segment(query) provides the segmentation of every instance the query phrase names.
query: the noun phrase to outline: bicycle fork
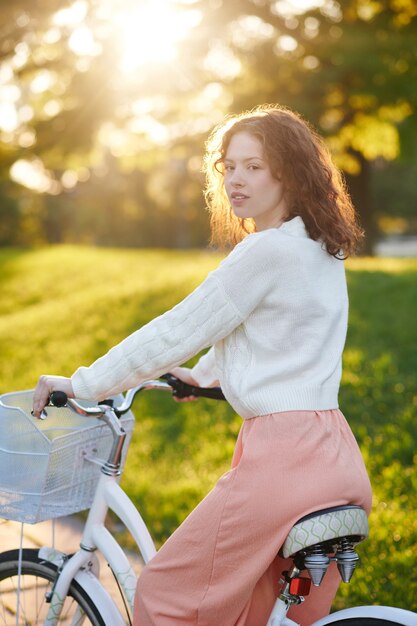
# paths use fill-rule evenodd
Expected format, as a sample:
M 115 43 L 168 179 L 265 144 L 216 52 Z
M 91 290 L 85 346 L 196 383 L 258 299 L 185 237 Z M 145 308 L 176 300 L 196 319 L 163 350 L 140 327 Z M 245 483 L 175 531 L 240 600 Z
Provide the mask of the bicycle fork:
M 66 555 L 53 549 L 48 548 L 44 548 L 39 551 L 39 556 L 49 562 L 54 563 L 57 567 L 56 579 L 51 590 L 46 596 L 46 602 L 50 604 L 44 626 L 56 626 L 57 622 L 59 618 L 72 581 L 80 569 L 89 569 L 97 578 L 99 573 L 99 564 L 96 556 L 90 552 L 82 548 L 74 555 L 70 558 Z M 80 619 L 82 614 L 75 617 Z

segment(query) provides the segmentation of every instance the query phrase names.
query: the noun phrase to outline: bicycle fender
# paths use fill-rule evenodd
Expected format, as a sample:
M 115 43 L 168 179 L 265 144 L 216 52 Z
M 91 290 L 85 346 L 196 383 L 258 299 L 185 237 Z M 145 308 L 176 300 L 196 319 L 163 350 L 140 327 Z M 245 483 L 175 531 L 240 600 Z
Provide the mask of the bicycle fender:
M 87 571 L 82 571 L 77 573 L 75 579 L 83 588 L 87 592 L 89 596 L 93 598 L 99 612 L 105 623 L 114 626 L 126 626 L 126 623 L 107 590 L 102 585 L 95 575 L 91 572 Z
M 114 626 L 126 626 L 126 623 L 110 595 L 92 571 L 88 570 L 79 570 L 74 577 L 77 582 L 93 600 L 99 612 L 106 624 Z M 38 552 L 39 558 L 45 561 L 49 561 L 59 569 L 69 556 L 62 552 L 53 548 L 43 547 Z
M 327 616 L 313 623 L 311 626 L 324 626 L 332 624 L 337 624 L 339 621 L 351 618 L 362 618 L 367 617 L 384 620 L 390 620 L 404 626 L 417 626 L 417 614 L 403 609 L 393 607 L 381 606 L 363 606 L 341 610 Z

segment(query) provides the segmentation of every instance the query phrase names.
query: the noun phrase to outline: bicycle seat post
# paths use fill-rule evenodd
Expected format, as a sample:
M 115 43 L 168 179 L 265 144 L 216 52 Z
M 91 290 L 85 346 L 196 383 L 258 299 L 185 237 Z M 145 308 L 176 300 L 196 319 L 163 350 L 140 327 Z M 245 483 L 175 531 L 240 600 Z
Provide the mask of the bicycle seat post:
M 103 466 L 101 471 L 108 476 L 119 476 L 120 474 L 121 459 L 124 442 L 126 437 L 126 433 L 120 423 L 120 421 L 112 407 L 105 406 L 105 412 L 101 419 L 110 427 L 113 435 L 113 444 L 107 461 Z

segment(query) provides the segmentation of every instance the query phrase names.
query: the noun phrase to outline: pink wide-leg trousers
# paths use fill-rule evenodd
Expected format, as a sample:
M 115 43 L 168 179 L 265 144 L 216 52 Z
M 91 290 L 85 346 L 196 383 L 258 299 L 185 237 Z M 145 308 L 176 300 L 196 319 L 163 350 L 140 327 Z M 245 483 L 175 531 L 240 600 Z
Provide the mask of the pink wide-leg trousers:
M 290 565 L 277 554 L 293 524 L 305 514 L 328 507 L 347 504 L 361 505 L 369 512 L 371 505 L 371 487 L 358 445 L 345 419 L 339 410 L 321 411 L 294 411 L 261 416 L 244 421 L 237 441 L 231 470 L 222 476 L 214 488 L 174 533 L 145 568 L 139 578 L 135 602 L 134 626 L 265 626 L 277 595 L 280 573 Z M 304 626 L 328 614 L 340 580 L 339 574 L 332 564 L 321 586 L 313 589 L 303 604 L 290 610 L 289 617 Z

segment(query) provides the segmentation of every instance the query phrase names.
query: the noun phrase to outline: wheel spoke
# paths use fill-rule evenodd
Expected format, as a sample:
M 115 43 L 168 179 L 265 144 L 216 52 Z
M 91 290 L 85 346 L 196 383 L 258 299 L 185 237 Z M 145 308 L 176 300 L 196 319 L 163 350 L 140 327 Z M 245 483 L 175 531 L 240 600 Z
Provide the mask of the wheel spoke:
M 45 594 L 51 590 L 56 573 L 53 566 L 38 559 L 36 550 L 24 550 L 22 562 L 20 580 L 18 574 L 18 561 L 15 551 L 0 554 L 0 626 L 43 626 L 50 606 L 47 602 Z M 79 584 L 74 581 L 65 600 L 58 622 L 58 626 L 103 626 L 104 622 L 100 616 L 93 600 Z M 19 609 L 17 612 L 17 602 L 19 581 L 20 583 L 20 602 Z

